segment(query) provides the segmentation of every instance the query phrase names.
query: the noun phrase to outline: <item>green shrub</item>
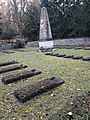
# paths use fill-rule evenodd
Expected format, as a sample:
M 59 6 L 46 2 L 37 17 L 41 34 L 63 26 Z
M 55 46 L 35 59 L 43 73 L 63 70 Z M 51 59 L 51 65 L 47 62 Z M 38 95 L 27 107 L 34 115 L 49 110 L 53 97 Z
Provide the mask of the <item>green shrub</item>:
M 21 48 L 25 47 L 25 42 L 19 39 L 17 39 L 15 43 L 15 48 Z

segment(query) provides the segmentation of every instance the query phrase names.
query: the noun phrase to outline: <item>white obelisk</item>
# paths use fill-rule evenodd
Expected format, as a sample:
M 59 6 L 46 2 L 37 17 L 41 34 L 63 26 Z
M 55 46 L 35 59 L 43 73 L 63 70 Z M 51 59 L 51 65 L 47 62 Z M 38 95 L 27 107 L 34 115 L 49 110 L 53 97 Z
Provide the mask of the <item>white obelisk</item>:
M 39 40 L 41 41 L 45 41 L 53 39 L 52 38 L 52 36 L 50 24 L 48 14 L 46 7 L 42 7 L 44 8 L 41 8 L 41 12 L 40 23 L 40 27 Z

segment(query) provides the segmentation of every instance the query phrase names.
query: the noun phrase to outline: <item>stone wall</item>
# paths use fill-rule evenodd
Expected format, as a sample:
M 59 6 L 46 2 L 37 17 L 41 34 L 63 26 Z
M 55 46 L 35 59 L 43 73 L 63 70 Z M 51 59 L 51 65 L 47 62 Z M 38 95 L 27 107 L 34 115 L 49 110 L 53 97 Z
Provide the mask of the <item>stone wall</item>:
M 13 43 L 0 43 L 0 50 L 12 49 L 14 45 Z
M 33 42 L 29 42 L 28 41 L 27 46 L 32 47 L 38 47 L 39 45 L 39 41 L 35 41 Z
M 72 39 L 74 38 L 70 39 L 59 39 L 53 40 L 54 44 L 54 46 L 90 46 L 90 38 L 80 38 Z M 29 42 L 28 41 L 27 46 L 35 47 L 38 47 L 39 45 L 39 41 L 35 41 L 33 42 Z
M 55 40 L 54 42 L 54 46 L 90 46 L 90 38 L 77 38 L 75 39 L 65 39 Z
M 53 40 L 54 44 L 54 46 L 58 47 L 59 46 L 90 46 L 90 38 L 77 38 L 75 39 L 61 39 Z M 12 49 L 14 45 L 14 43 L 0 43 L 0 50 L 8 49 Z M 28 41 L 27 46 L 32 47 L 38 47 L 39 45 L 39 41 L 35 41 L 33 42 L 29 42 Z

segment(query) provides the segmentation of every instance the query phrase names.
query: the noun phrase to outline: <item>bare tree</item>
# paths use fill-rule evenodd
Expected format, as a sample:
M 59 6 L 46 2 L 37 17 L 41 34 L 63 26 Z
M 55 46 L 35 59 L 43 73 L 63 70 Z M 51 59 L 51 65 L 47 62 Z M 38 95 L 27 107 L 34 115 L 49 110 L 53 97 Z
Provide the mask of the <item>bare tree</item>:
M 9 28 L 10 29 L 14 30 L 16 34 L 18 34 L 21 38 L 23 37 L 22 32 L 28 22 L 29 22 L 31 21 L 27 21 L 29 14 L 27 12 L 29 9 L 31 4 L 33 4 L 37 6 L 39 5 L 39 0 L 32 0 L 34 1 L 30 0 L 8 0 L 6 5 L 5 2 L 2 2 L 2 3 L 0 11 L 2 11 L 2 13 L 3 17 L 2 17 L 4 25 L 4 30 L 5 32 L 9 32 Z

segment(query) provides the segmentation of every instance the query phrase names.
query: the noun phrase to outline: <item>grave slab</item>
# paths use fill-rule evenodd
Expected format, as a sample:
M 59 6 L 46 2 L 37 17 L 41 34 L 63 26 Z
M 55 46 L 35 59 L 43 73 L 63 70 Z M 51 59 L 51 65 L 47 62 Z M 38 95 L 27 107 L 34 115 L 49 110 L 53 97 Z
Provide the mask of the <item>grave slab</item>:
M 40 48 L 39 51 L 44 52 L 50 52 L 54 49 L 50 48 Z
M 53 78 L 48 78 L 41 81 L 39 81 L 31 85 L 25 86 L 25 87 L 18 90 L 16 90 L 15 89 L 14 94 L 18 101 L 19 100 L 21 102 L 25 102 L 35 97 L 36 96 L 37 96 L 54 88 L 64 83 L 64 82 L 61 78 L 55 77 L 51 77 Z
M 58 55 L 56 56 L 58 57 L 63 57 L 67 54 L 60 54 Z
M 41 72 L 40 70 L 32 69 L 34 70 L 30 70 L 26 71 L 26 70 L 21 72 L 14 75 L 13 74 L 6 76 L 2 77 L 2 81 L 4 84 L 8 84 L 18 81 L 22 79 L 28 78 L 42 73 Z
M 24 68 L 25 68 L 29 67 L 26 65 L 20 64 L 22 65 L 16 65 L 8 67 L 5 67 L 0 69 L 0 73 L 3 73 L 16 70 Z
M 82 59 L 84 57 L 82 56 L 76 56 L 72 57 L 72 59 Z
M 83 49 L 83 47 L 76 47 L 73 49 L 78 50 Z
M 14 51 L 10 51 L 2 50 L 1 52 L 9 54 L 14 53 L 16 53 Z
M 74 57 L 74 55 L 65 55 L 64 58 L 70 58 Z
M 52 55 L 54 53 L 45 53 L 45 55 Z
M 83 49 L 85 50 L 90 50 L 90 47 L 86 47 L 86 48 Z
M 86 57 L 81 60 L 85 61 L 90 61 L 90 57 Z
M 60 54 L 56 53 L 52 53 L 54 54 L 51 54 L 51 56 L 58 56 Z
M 19 49 L 14 49 L 14 51 L 23 52 L 28 52 L 28 50 L 25 50 L 21 49 L 23 50 Z
M 8 62 L 4 62 L 0 63 L 0 67 L 3 66 L 14 64 L 19 63 L 16 61 L 6 61 Z

